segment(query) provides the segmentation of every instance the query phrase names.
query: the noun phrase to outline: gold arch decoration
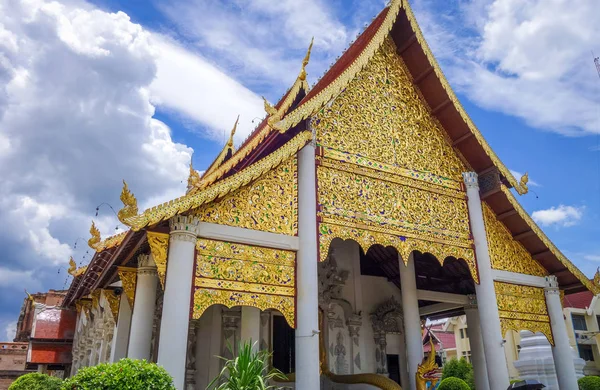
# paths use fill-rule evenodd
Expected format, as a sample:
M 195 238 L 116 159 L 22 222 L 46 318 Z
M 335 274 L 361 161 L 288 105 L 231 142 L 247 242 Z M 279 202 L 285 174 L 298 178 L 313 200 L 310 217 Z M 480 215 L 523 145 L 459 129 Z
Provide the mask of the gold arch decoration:
M 92 301 L 89 299 L 81 299 L 77 301 L 76 300 L 75 306 L 76 304 L 76 310 L 78 314 L 82 313 L 86 316 L 88 315 L 90 310 L 92 306 Z
M 197 256 L 196 261 L 195 287 L 193 309 L 193 318 L 198 319 L 210 305 L 221 304 L 229 307 L 238 306 L 252 306 L 263 310 L 271 308 L 280 311 L 285 317 L 290 326 L 295 327 L 295 253 L 291 251 L 280 250 L 201 238 L 197 240 L 196 245 Z
M 267 173 L 262 177 L 219 200 L 202 206 L 195 211 L 195 215 L 203 221 L 282 234 L 293 235 L 297 234 L 297 164 L 294 156 Z
M 521 243 L 514 239 L 511 233 L 502 222 L 498 221 L 492 209 L 483 201 L 482 206 L 492 268 L 496 269 L 537 276 L 544 276 L 548 275 L 547 270 L 539 264 L 523 246 Z
M 92 300 L 92 307 L 93 309 L 97 309 L 99 306 L 100 299 L 101 293 L 101 289 L 96 289 L 90 293 L 90 296 Z
M 105 298 L 109 305 L 111 314 L 112 314 L 114 322 L 117 323 L 118 321 L 119 306 L 120 304 L 119 298 L 112 289 L 103 289 L 102 291 Z
M 442 266 L 445 259 L 450 256 L 465 260 L 474 281 L 479 284 L 479 277 L 475 259 L 474 250 L 470 247 L 463 247 L 441 242 L 427 241 L 410 237 L 404 236 L 399 233 L 393 234 L 387 229 L 382 229 L 378 231 L 373 230 L 369 227 L 364 226 L 360 227 L 346 224 L 339 224 L 333 220 L 328 220 L 324 219 L 319 225 L 319 261 L 325 261 L 328 255 L 330 246 L 333 239 L 338 238 L 345 240 L 350 239 L 356 241 L 362 248 L 366 252 L 371 246 L 376 244 L 394 247 L 398 252 L 405 264 L 407 264 L 410 254 L 414 251 L 433 254 Z
M 123 290 L 126 296 L 131 308 L 133 309 L 134 305 L 136 285 L 137 279 L 137 269 L 132 267 L 117 267 L 119 277 L 122 283 Z
M 165 284 L 165 280 L 167 263 L 169 240 L 169 234 L 147 231 L 147 237 L 153 259 L 156 265 L 159 278 L 161 285 L 164 291 Z
M 554 345 L 544 292 L 544 288 L 538 287 L 524 286 L 520 285 L 495 281 L 494 283 L 501 327 L 503 337 L 509 329 L 518 332 L 521 330 L 527 330 L 534 333 L 539 332 L 544 334 L 552 345 Z

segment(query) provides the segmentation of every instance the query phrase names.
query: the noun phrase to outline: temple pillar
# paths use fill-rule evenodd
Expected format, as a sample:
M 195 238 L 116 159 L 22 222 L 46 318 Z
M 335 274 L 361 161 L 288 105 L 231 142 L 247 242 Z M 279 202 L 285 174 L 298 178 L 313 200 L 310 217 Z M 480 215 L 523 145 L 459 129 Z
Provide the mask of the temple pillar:
M 546 281 L 545 294 L 547 307 L 551 325 L 552 335 L 554 339 L 554 344 L 552 351 L 556 373 L 560 390 L 578 390 L 578 386 L 574 363 L 565 322 L 564 320 L 557 278 L 554 276 L 547 276 Z
M 144 359 L 150 362 L 152 337 L 158 279 L 156 266 L 151 255 L 143 254 L 138 256 L 137 280 L 136 285 L 135 300 L 131 322 L 131 329 L 127 356 L 132 359 Z
M 119 297 L 119 306 L 118 319 L 114 331 L 111 350 L 110 362 L 116 362 L 127 356 L 127 352 L 129 341 L 129 337 L 132 313 L 129 303 L 125 294 L 121 293 Z
M 473 364 L 475 384 L 475 388 L 478 390 L 488 390 L 490 389 L 488 377 L 487 366 L 485 358 L 483 342 L 481 334 L 481 329 L 476 297 L 470 294 L 469 298 L 471 302 L 468 306 L 465 306 L 465 311 L 469 334 L 469 340 L 471 352 L 471 360 Z
M 408 370 L 408 365 L 406 351 L 406 345 L 404 325 L 404 319 L 400 320 L 399 321 L 400 330 L 401 328 L 399 351 L 400 349 L 399 358 L 399 362 L 400 380 L 402 389 L 410 389 L 410 382 Z
M 408 368 L 408 373 L 409 389 L 416 389 L 416 374 L 418 366 L 422 361 L 424 356 L 422 340 L 422 334 L 417 294 L 415 267 L 413 253 L 409 257 L 407 265 L 405 265 L 403 259 L 399 257 L 399 264 L 404 326 L 404 335 L 405 339 Z
M 241 333 L 240 338 L 242 344 L 247 342 L 251 343 L 252 349 L 255 352 L 259 350 L 260 334 L 260 316 L 261 312 L 260 309 L 254 307 L 242 306 L 241 311 Z
M 505 390 L 509 385 L 509 377 L 503 345 L 504 343 L 500 323 L 492 272 L 491 264 L 479 190 L 478 177 L 475 172 L 465 172 L 463 176 L 467 191 L 467 202 L 471 228 L 474 241 L 480 283 L 475 285 L 480 323 L 480 327 L 483 341 L 485 358 L 488 369 L 488 378 L 491 390 Z
M 320 388 L 319 356 L 318 286 L 318 277 L 317 224 L 315 146 L 311 141 L 298 152 L 298 225 L 299 247 L 296 264 L 296 329 L 295 334 L 296 390 L 312 390 Z
M 171 228 L 167 268 L 160 333 L 158 357 L 157 363 L 165 368 L 172 375 L 176 390 L 183 390 L 185 385 L 186 357 L 190 316 L 190 304 L 194 274 L 195 246 L 199 222 L 194 216 L 174 216 L 170 221 Z

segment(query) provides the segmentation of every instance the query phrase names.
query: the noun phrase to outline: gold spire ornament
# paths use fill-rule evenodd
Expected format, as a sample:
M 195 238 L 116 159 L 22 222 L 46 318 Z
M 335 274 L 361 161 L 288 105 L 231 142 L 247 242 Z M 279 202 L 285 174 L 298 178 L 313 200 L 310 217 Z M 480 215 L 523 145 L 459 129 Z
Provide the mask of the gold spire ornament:
M 528 192 L 528 188 L 527 184 L 529 180 L 528 175 L 528 173 L 525 173 L 520 179 L 520 183 L 519 183 L 523 191 L 523 194 L 525 194 Z
M 306 54 L 302 62 L 302 67 L 299 75 L 298 78 L 303 81 L 306 80 L 307 74 L 305 69 L 309 62 L 312 48 L 314 41 L 314 37 L 313 37 L 310 44 Z
M 597 270 L 593 279 L 594 284 L 598 287 L 600 287 L 600 266 Z
M 189 173 L 187 185 L 188 190 L 192 188 L 198 187 L 200 184 L 201 179 L 199 173 L 194 169 L 191 160 L 190 162 L 189 169 Z
M 88 240 L 88 244 L 92 249 L 96 249 L 101 240 L 101 237 L 100 232 L 95 225 L 95 221 L 92 221 L 92 224 L 90 228 L 90 233 L 92 237 Z
M 137 200 L 133 194 L 129 189 L 127 183 L 123 179 L 123 186 L 121 194 L 120 199 L 125 206 L 118 212 L 117 216 L 120 222 L 128 226 L 130 225 L 125 221 L 129 218 L 138 215 L 138 209 Z
M 67 271 L 70 275 L 74 275 L 74 271 L 75 272 L 77 268 L 76 263 L 73 258 L 72 255 L 69 260 L 69 267 Z
M 264 108 L 269 117 L 277 115 L 278 112 L 276 108 L 271 105 L 266 99 L 263 95 L 264 107 Z
M 239 113 L 231 131 L 229 139 L 227 143 L 227 147 L 233 149 L 233 138 L 235 134 L 239 120 Z

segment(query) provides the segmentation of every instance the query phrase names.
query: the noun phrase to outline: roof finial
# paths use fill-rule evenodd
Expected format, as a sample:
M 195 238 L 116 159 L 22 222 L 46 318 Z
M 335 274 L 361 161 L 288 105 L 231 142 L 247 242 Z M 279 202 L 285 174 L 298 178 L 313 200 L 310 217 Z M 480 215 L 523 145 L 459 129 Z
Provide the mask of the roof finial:
M 77 268 L 76 264 L 72 256 L 71 256 L 69 260 L 69 267 L 67 271 L 69 274 L 73 275 Z
M 263 95 L 264 107 L 264 108 L 269 117 L 277 114 L 277 109 L 270 104 L 264 96 Z
M 525 194 L 528 192 L 528 188 L 527 184 L 529 180 L 528 175 L 528 173 L 525 173 L 520 179 L 520 183 L 519 183 L 523 191 L 523 194 Z
M 88 240 L 88 244 L 92 249 L 96 249 L 97 245 L 101 242 L 101 237 L 100 232 L 95 225 L 94 221 L 92 221 L 92 224 L 90 228 L 90 234 L 93 236 Z
M 313 37 L 310 44 L 306 54 L 302 62 L 302 67 L 300 72 L 299 79 L 304 81 L 306 78 L 307 74 L 305 68 L 307 65 L 310 59 L 311 52 L 314 40 L 314 37 Z
M 239 120 L 240 115 L 238 114 L 237 118 L 231 131 L 229 139 L 227 143 L 227 145 L 229 148 L 233 148 L 233 138 L 236 131 Z
M 594 284 L 598 287 L 600 287 L 600 267 L 598 267 L 594 277 L 593 280 Z
M 187 186 L 189 191 L 192 188 L 197 187 L 199 184 L 201 179 L 199 174 L 193 167 L 192 161 L 190 160 L 189 170 L 189 174 Z
M 118 212 L 117 216 L 119 220 L 124 224 L 129 226 L 129 224 L 125 221 L 129 218 L 137 215 L 138 211 L 137 200 L 133 194 L 128 188 L 127 183 L 123 179 L 123 186 L 121 194 L 120 199 L 125 206 Z

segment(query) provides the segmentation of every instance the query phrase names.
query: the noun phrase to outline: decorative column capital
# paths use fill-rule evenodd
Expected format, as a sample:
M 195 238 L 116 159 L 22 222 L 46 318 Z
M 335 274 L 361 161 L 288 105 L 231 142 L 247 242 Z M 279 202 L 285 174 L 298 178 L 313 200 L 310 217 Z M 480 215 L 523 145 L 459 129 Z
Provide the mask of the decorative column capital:
M 552 275 L 545 277 L 545 285 L 544 289 L 546 295 L 560 295 L 559 285 L 556 276 Z
M 479 186 L 478 177 L 477 173 L 473 172 L 463 172 L 462 175 L 467 188 L 471 188 L 479 190 Z
M 468 296 L 467 294 L 468 304 L 464 306 L 464 309 L 467 310 L 472 309 L 477 310 L 478 308 L 477 298 L 476 294 L 469 294 Z
M 142 254 L 138 256 L 138 266 L 137 271 L 138 275 L 145 274 L 156 274 L 157 272 L 156 265 L 153 259 L 153 256 L 149 254 Z
M 361 329 L 362 323 L 362 318 L 361 316 L 357 314 L 353 314 L 349 319 L 347 319 L 346 323 L 348 327 L 350 337 L 359 337 L 360 327 Z
M 170 236 L 171 240 L 195 242 L 197 236 L 199 232 L 199 219 L 192 215 L 188 216 L 177 215 L 177 216 L 172 217 L 169 221 L 171 231 Z

